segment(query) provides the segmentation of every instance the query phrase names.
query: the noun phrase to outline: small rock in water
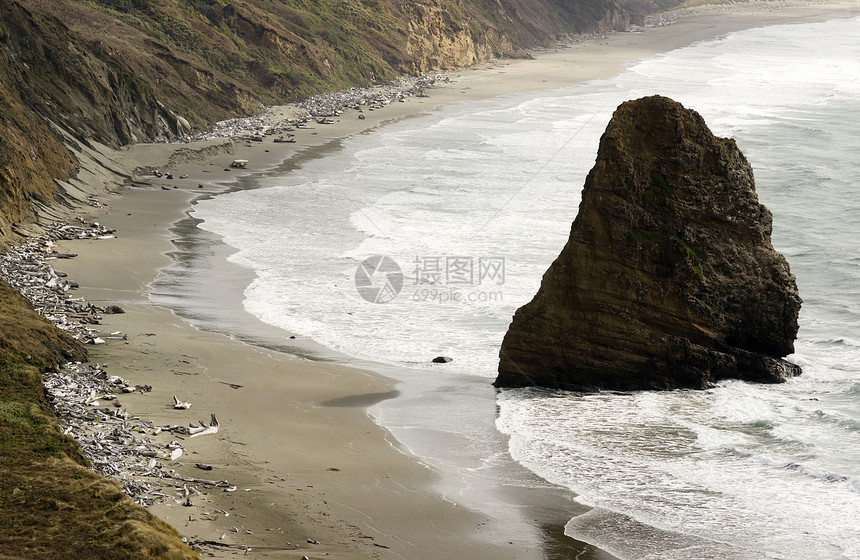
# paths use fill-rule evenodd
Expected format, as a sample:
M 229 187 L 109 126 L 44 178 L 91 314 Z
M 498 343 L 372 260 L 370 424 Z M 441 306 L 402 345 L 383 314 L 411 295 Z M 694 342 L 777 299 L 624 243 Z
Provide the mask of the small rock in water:
M 449 357 L 445 356 L 438 356 L 431 361 L 434 363 L 449 363 L 453 361 L 453 359 Z

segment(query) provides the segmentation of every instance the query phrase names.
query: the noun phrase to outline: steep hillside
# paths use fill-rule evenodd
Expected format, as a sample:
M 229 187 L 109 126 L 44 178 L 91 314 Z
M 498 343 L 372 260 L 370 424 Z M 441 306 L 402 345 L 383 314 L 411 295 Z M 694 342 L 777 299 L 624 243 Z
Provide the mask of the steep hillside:
M 115 147 L 135 142 L 168 140 L 221 119 L 252 114 L 262 105 L 292 102 L 317 93 L 386 81 L 400 74 L 413 74 L 465 66 L 524 48 L 549 44 L 572 33 L 623 29 L 636 14 L 654 10 L 676 0 L 427 0 L 422 2 L 393 0 L 84 0 L 6 0 L 0 4 L 0 162 L 0 240 L 7 239 L 14 223 L 33 220 L 32 202 L 50 203 L 57 192 L 53 179 L 63 180 L 75 174 L 75 158 L 62 146 L 61 129 L 83 144 L 93 140 Z
M 432 71 L 466 65 L 526 47 L 549 44 L 565 34 L 625 27 L 631 17 L 612 0 L 459 0 L 430 0 L 421 3 L 390 0 L 324 0 L 312 3 L 301 0 L 9 0 L 1 5 L 2 47 L 7 59 L 1 78 L 26 106 L 82 138 L 92 137 L 110 145 L 175 137 L 188 125 L 201 126 L 218 119 L 254 113 L 259 105 L 295 101 L 319 92 L 387 80 L 399 74 Z

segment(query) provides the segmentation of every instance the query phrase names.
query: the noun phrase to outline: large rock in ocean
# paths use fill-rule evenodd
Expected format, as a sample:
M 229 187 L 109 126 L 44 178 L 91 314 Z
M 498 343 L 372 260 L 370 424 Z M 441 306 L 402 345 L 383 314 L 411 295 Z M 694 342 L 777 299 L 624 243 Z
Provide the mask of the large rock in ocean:
M 541 287 L 533 300 L 517 311 L 501 346 L 497 387 L 541 386 L 579 391 L 704 388 L 721 379 L 732 378 L 763 382 L 779 382 L 800 372 L 800 368 L 781 359 L 794 351 L 801 300 L 787 261 L 771 246 L 772 214 L 758 201 L 751 167 L 732 139 L 714 137 L 699 114 L 666 97 L 654 96 L 623 103 L 614 114 L 601 140 L 596 161 L 586 180 L 578 215 L 573 223 L 569 241 L 543 277 Z

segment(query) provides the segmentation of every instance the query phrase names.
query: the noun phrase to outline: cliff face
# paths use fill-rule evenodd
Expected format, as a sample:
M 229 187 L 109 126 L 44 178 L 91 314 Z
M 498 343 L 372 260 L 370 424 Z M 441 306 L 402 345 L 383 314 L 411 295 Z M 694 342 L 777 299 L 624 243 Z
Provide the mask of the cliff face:
M 71 138 L 84 145 L 92 140 L 114 147 L 136 142 L 169 140 L 218 120 L 257 113 L 260 107 L 295 101 L 322 92 L 369 85 L 401 74 L 427 72 L 468 65 L 523 48 L 548 45 L 570 33 L 603 32 L 626 27 L 632 15 L 672 5 L 675 0 L 426 0 L 420 3 L 395 0 L 320 0 L 309 4 L 300 0 L 157 0 L 5 0 L 0 5 L 0 171 L 0 243 L 7 239 L 13 223 L 34 220 L 33 202 L 48 204 L 59 194 L 55 181 L 75 176 L 77 163 L 63 144 Z
M 731 378 L 778 383 L 801 369 L 781 359 L 792 352 L 801 300 L 787 262 L 771 245 L 772 214 L 757 200 L 752 169 L 732 139 L 714 137 L 699 114 L 667 98 L 655 96 L 624 103 L 616 111 L 600 141 L 596 162 L 587 179 L 568 243 L 544 275 L 540 289 L 532 301 L 517 311 L 502 344 L 496 386 L 511 387 L 536 385 L 574 390 L 703 388 L 720 379 Z
M 49 203 L 53 201 L 55 194 L 54 178 L 64 180 L 75 174 L 75 163 L 71 154 L 53 133 L 45 122 L 18 102 L 0 82 L 0 242 L 12 235 L 14 223 L 34 220 L 35 216 L 31 203 L 35 201 Z M 6 65 L 6 54 L 0 51 L 0 70 Z

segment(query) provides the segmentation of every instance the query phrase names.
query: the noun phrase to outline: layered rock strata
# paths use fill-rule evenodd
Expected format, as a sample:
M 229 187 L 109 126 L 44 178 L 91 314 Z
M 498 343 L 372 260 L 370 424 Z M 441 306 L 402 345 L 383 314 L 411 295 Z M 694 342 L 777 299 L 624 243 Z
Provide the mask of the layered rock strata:
M 565 248 L 546 272 L 535 298 L 517 311 L 501 346 L 497 387 L 543 386 L 577 391 L 704 388 L 721 379 L 732 378 L 762 382 L 778 382 L 801 372 L 799 367 L 781 359 L 794 351 L 801 300 L 787 261 L 771 244 L 772 214 L 758 201 L 751 167 L 733 140 L 713 136 L 700 115 L 665 97 L 655 96 L 624 103 L 617 109 L 601 139 L 595 165 L 586 179 L 579 210 Z

